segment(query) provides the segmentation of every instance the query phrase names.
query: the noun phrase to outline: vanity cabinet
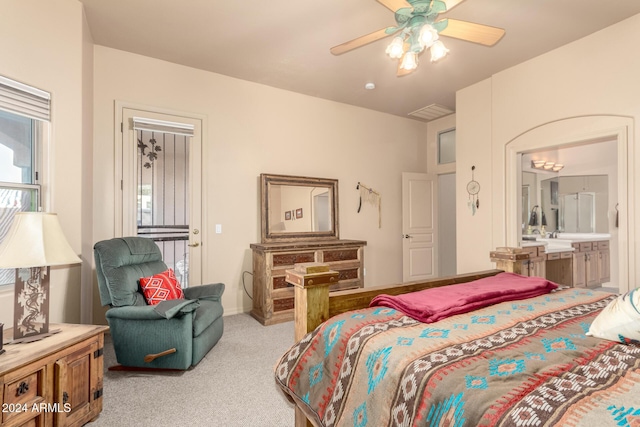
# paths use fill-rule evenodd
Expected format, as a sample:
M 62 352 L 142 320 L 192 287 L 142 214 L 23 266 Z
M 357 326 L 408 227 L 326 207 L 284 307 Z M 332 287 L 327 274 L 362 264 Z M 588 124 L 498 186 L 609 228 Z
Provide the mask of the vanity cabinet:
M 527 276 L 543 277 L 561 285 L 584 288 L 596 287 L 610 281 L 610 241 L 574 241 L 572 245 L 573 251 L 568 246 L 566 250 L 546 253 L 544 245 L 533 245 L 519 248 L 503 247 L 491 252 L 491 261 L 496 262 L 496 268 Z
M 560 252 L 554 252 L 546 254 L 546 278 L 558 284 L 569 286 L 572 286 L 573 280 L 573 251 L 562 251 Z
M 530 260 L 529 267 L 529 276 L 542 277 L 544 278 L 546 275 L 546 266 L 545 257 L 538 257 Z
M 330 287 L 330 291 L 341 290 L 364 287 L 364 247 L 367 241 L 337 239 L 325 241 L 303 241 L 280 243 L 255 243 L 250 245 L 253 252 L 253 307 L 250 314 L 264 325 L 269 325 L 294 320 L 294 290 L 292 285 L 286 282 L 286 270 L 294 268 L 294 264 L 299 263 L 318 262 L 329 265 L 330 270 L 339 272 L 339 281 Z
M 597 251 L 598 263 L 598 276 L 600 284 L 605 283 L 610 281 L 610 266 L 611 262 L 610 257 L 610 241 L 599 241 L 594 243 L 594 247 Z
M 577 287 L 596 287 L 610 280 L 610 256 L 609 241 L 595 241 L 591 242 L 574 242 L 572 245 L 574 249 L 573 260 L 573 281 L 572 286 Z
M 545 246 L 543 245 L 536 246 L 530 246 L 522 248 L 524 252 L 529 253 L 529 259 L 527 263 L 525 263 L 523 271 L 521 274 L 527 276 L 546 277 Z
M 491 261 L 496 263 L 496 268 L 522 275 L 527 276 L 546 277 L 545 245 L 536 245 L 534 246 L 528 246 L 520 248 L 504 247 L 497 248 L 497 250 L 490 252 L 490 257 Z

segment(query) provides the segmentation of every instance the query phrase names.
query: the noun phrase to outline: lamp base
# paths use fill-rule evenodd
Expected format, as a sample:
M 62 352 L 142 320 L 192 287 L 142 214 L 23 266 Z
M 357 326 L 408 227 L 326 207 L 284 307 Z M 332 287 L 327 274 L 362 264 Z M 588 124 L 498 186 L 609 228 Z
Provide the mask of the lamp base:
M 58 333 L 62 330 L 60 329 L 56 329 L 54 330 L 50 330 L 46 333 L 38 334 L 20 338 L 11 340 L 3 343 L 6 345 L 21 344 L 25 344 L 40 340 L 48 337 Z
M 20 268 L 16 268 L 16 276 L 14 296 L 14 316 L 13 341 L 24 340 L 41 335 L 45 335 L 49 333 L 49 266 L 44 267 Z

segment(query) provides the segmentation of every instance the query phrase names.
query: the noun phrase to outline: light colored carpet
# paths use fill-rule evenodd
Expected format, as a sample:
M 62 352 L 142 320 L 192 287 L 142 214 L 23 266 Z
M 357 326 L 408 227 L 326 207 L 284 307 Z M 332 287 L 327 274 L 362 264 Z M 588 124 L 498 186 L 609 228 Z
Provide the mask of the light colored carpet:
M 107 367 L 117 364 L 110 337 L 105 338 L 105 366 L 103 411 L 95 421 L 86 425 L 93 427 L 104 426 L 134 426 L 139 427 L 160 426 L 289 427 L 294 425 L 294 409 L 275 385 L 273 368 L 281 355 L 293 344 L 293 321 L 265 327 L 247 314 L 239 314 L 225 317 L 224 333 L 220 341 L 195 368 L 177 373 L 107 372 Z

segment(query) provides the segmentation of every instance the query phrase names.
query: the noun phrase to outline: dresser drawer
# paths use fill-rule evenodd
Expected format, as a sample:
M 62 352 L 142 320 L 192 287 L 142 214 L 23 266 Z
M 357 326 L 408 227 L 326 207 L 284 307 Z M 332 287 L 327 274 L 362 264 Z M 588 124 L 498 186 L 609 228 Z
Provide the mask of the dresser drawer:
M 521 252 L 531 254 L 529 255 L 533 257 L 537 256 L 538 250 L 538 246 L 526 246 L 521 248 Z
M 339 280 L 341 281 L 358 279 L 359 278 L 358 274 L 359 270 L 359 268 L 352 268 L 348 269 L 336 269 L 339 273 Z
M 591 251 L 592 249 L 592 242 L 583 242 L 579 243 L 579 248 L 580 252 L 584 252 Z
M 274 299 L 273 302 L 273 310 L 274 312 L 278 312 L 288 310 L 290 310 L 294 308 L 294 297 L 289 297 L 287 298 L 282 298 Z
M 315 252 L 310 252 L 283 253 L 277 253 L 272 255 L 273 265 L 275 267 L 292 266 L 297 263 L 302 263 L 311 262 L 315 261 Z
M 44 400 L 45 376 L 45 367 L 41 366 L 38 370 L 24 375 L 18 374 L 21 377 L 14 379 L 5 377 L 5 383 L 3 391 L 3 402 L 2 421 L 3 423 L 15 417 L 20 416 L 24 417 L 25 412 L 31 413 L 32 406 Z
M 323 262 L 332 262 L 341 261 L 358 260 L 358 251 L 357 247 L 352 249 L 331 249 L 323 251 Z
M 549 261 L 553 260 L 557 260 L 561 258 L 561 254 L 558 252 L 554 253 L 549 253 L 546 255 L 546 259 Z
M 280 289 L 288 288 L 294 286 L 286 282 L 285 277 L 286 276 L 274 276 L 272 280 L 273 280 L 272 287 L 273 290 Z

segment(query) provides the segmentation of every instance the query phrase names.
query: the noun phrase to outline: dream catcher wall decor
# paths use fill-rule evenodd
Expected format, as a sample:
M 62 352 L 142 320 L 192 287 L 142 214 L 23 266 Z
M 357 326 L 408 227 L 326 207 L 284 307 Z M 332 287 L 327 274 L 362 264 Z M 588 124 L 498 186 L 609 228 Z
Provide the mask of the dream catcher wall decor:
M 479 209 L 479 199 L 478 195 L 480 190 L 480 184 L 475 180 L 474 176 L 475 166 L 471 166 L 472 175 L 472 179 L 468 182 L 467 187 L 468 197 L 469 195 L 468 205 L 473 215 L 475 215 L 477 209 Z
M 358 214 L 361 210 L 363 201 L 377 207 L 378 209 L 378 224 L 381 229 L 381 197 L 379 193 L 372 189 L 358 182 L 356 189 L 360 191 L 359 205 L 357 210 Z

